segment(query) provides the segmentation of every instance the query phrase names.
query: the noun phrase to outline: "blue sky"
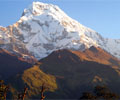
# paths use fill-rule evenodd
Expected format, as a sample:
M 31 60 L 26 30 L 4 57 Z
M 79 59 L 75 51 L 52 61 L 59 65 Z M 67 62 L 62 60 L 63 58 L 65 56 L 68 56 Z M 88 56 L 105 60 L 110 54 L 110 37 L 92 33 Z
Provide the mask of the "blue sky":
M 66 13 L 71 17 L 79 22 L 84 25 L 96 31 L 102 35 L 102 36 L 110 38 L 119 38 L 120 40 L 120 33 L 119 29 L 120 25 L 120 0 L 0 0 L 0 25 L 3 26 L 7 26 L 12 24 L 19 20 L 19 19 L 21 16 L 24 9 L 25 8 L 29 5 L 34 1 L 38 1 L 42 2 L 55 4 L 57 5 Z

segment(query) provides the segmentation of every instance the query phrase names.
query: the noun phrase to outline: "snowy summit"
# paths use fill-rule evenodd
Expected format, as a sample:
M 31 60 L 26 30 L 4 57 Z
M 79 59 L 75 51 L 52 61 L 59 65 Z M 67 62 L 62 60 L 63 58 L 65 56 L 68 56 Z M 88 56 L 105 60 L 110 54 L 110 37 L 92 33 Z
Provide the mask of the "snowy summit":
M 80 50 L 82 51 L 93 46 L 98 47 L 98 46 L 118 58 L 120 58 L 120 40 L 110 39 L 103 38 L 103 37 L 96 32 L 82 25 L 78 22 L 74 20 L 64 13 L 58 6 L 50 4 L 47 4 L 39 2 L 33 2 L 28 8 L 24 9 L 22 16 L 18 22 L 5 28 L 4 27 L 0 27 L 0 47 L 6 49 L 11 52 L 17 54 L 22 53 L 22 56 L 25 57 L 29 54 L 34 55 L 38 60 L 47 56 L 52 52 L 59 49 L 65 49 Z

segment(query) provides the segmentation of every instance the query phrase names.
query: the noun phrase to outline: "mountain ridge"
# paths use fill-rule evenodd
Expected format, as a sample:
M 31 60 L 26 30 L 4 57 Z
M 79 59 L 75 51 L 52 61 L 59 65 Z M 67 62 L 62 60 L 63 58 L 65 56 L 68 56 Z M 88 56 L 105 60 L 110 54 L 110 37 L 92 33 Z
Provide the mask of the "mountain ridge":
M 24 70 L 29 68 L 32 67 L 33 63 L 32 62 L 34 61 L 28 61 L 27 59 L 27 61 L 21 58 L 17 57 L 17 56 L 12 54 L 8 51 L 3 49 L 0 49 L 0 65 L 1 63 L 0 68 L 0 79 L 3 79 L 1 80 L 6 79 L 7 79 L 14 76 L 15 75 L 24 71 Z
M 12 87 L 16 89 L 16 91 L 19 91 L 15 88 L 18 86 L 19 88 L 19 84 L 13 85 L 14 84 L 19 81 L 21 83 L 25 83 L 20 85 L 22 85 L 22 86 L 26 85 L 30 88 L 29 92 L 27 96 L 28 98 L 37 99 L 40 97 L 40 88 L 43 83 L 47 85 L 47 87 L 49 87 L 48 91 L 44 92 L 46 93 L 46 98 L 49 99 L 79 99 L 82 93 L 88 91 L 92 91 L 93 86 L 101 85 L 105 85 L 110 88 L 110 89 L 116 93 L 120 93 L 119 89 L 120 79 L 120 72 L 119 68 L 120 64 L 120 60 L 118 60 L 114 57 L 110 55 L 106 52 L 100 48 L 92 47 L 91 48 L 84 51 L 85 52 L 78 51 L 74 51 L 65 49 L 61 50 L 54 51 L 49 55 L 46 57 L 42 59 L 32 67 L 27 69 L 16 78 L 14 78 L 12 83 L 11 84 Z M 109 55 L 104 57 L 103 56 L 103 55 Z M 94 50 L 96 50 L 96 53 L 94 53 Z M 100 58 L 102 57 L 103 59 Z

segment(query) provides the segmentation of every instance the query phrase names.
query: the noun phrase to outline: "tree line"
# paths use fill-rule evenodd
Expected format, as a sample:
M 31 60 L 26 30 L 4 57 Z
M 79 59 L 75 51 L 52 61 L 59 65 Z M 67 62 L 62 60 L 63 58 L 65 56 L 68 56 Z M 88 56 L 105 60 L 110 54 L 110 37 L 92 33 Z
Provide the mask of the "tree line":
M 111 90 L 106 86 L 101 86 L 99 85 L 95 87 L 93 91 L 94 92 L 84 92 L 80 98 L 78 99 L 81 100 L 120 100 L 120 96 L 115 93 L 111 92 Z M 3 80 L 0 80 L 0 100 L 6 100 L 8 91 L 10 91 L 10 86 L 9 85 L 5 85 Z M 19 93 L 18 92 L 17 99 L 18 100 L 24 100 L 26 96 L 28 89 L 26 85 L 23 90 Z M 40 100 L 44 100 L 45 98 L 44 93 L 46 90 L 45 86 L 46 85 L 42 84 L 41 89 L 40 96 L 41 94 Z
M 80 98 L 80 100 L 120 100 L 120 96 L 115 93 L 114 93 L 106 86 L 101 86 L 99 85 L 95 87 L 93 91 L 94 92 L 84 92 Z
M 7 94 L 9 90 L 10 92 L 10 86 L 9 85 L 5 85 L 3 80 L 0 80 L 0 100 L 6 100 L 7 98 Z M 23 90 L 23 92 L 22 90 L 19 94 L 18 92 L 17 100 L 24 100 L 28 90 L 29 89 L 25 86 Z M 45 98 L 44 93 L 46 89 L 44 84 L 42 84 L 41 88 L 41 92 L 40 95 L 41 93 L 41 98 L 39 99 L 44 100 Z

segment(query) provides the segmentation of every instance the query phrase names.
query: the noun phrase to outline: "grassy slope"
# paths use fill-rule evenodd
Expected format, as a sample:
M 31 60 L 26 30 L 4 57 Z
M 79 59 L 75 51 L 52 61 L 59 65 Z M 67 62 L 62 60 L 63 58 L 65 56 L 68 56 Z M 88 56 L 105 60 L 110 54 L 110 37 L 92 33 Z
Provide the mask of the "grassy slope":
M 26 84 L 28 88 L 29 86 L 29 92 L 28 90 L 27 98 L 40 98 L 40 95 L 41 87 L 44 83 L 46 90 L 47 91 L 54 92 L 57 88 L 56 79 L 53 75 L 45 74 L 42 70 L 41 72 L 40 68 L 36 65 L 34 66 L 33 67 L 28 69 L 24 71 L 22 75 L 20 74 L 19 74 L 10 81 L 10 83 L 12 83 L 11 85 L 12 89 L 11 87 L 12 93 L 15 95 L 13 96 L 16 100 L 17 97 L 16 96 L 18 93 L 18 91 L 22 91 L 22 90 Z

